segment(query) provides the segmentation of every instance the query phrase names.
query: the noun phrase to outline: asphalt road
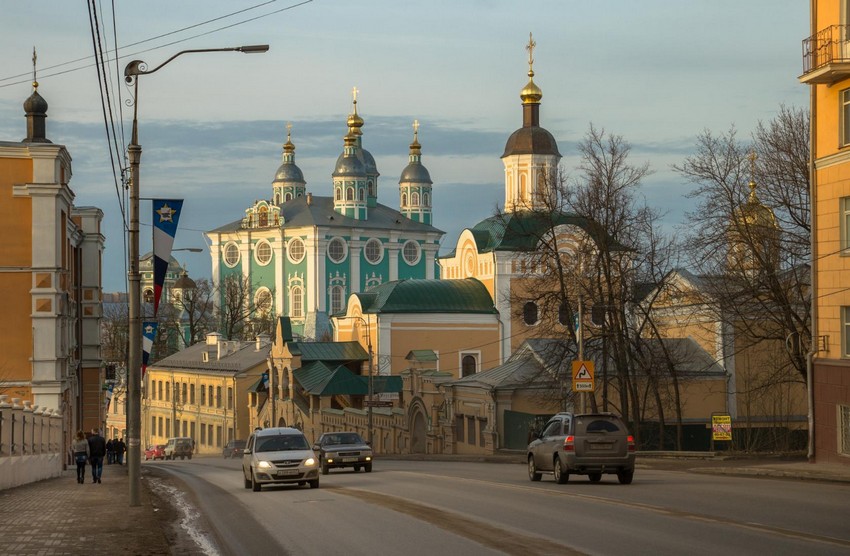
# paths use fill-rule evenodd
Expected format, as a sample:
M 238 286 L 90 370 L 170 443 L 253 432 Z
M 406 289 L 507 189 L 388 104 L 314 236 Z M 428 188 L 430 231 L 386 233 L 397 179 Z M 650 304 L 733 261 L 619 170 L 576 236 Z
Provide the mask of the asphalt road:
M 850 549 L 850 531 L 846 518 L 846 503 L 850 496 L 850 485 L 696 474 L 678 471 L 638 469 L 633 485 L 619 485 L 614 475 L 605 475 L 601 483 L 592 484 L 584 477 L 571 477 L 569 484 L 557 485 L 546 475 L 540 483 L 529 482 L 523 465 L 488 463 L 377 460 L 372 474 L 341 469 L 321 478 L 321 488 L 274 487 L 255 493 L 243 488 L 239 461 L 197 457 L 191 461 L 146 463 L 177 478 L 191 494 L 190 500 L 201 512 L 221 554 L 275 553 L 286 554 L 344 553 L 369 555 L 392 554 L 686 554 L 847 554 Z

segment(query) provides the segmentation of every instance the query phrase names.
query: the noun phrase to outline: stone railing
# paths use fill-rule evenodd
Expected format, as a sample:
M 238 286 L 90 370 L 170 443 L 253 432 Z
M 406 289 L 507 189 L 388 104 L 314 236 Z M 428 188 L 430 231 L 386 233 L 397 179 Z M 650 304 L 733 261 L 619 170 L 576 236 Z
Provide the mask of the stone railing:
M 63 467 L 62 446 L 62 417 L 56 410 L 40 408 L 27 401 L 22 404 L 20 398 L 10 398 L 6 395 L 0 395 L 0 490 L 61 475 Z

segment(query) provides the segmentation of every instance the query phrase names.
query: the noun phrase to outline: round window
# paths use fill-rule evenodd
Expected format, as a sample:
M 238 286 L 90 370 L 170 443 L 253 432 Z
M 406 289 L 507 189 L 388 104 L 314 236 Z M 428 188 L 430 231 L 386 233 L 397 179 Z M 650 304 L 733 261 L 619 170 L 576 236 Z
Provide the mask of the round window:
M 226 245 L 224 255 L 224 261 L 227 266 L 232 268 L 239 262 L 240 256 L 239 250 L 238 246 L 234 243 L 230 243 Z
M 405 243 L 402 251 L 403 257 L 405 261 L 408 265 L 414 265 L 418 263 L 420 258 L 420 247 L 418 243 L 414 240 L 410 240 Z
M 332 262 L 336 263 L 340 263 L 345 259 L 347 254 L 345 241 L 341 238 L 335 236 L 328 244 L 327 253 Z
M 255 250 L 255 255 L 256 259 L 259 264 L 264 266 L 268 264 L 272 257 L 272 249 L 270 244 L 266 241 L 262 241 L 256 245 Z
M 293 238 L 289 243 L 287 253 L 288 251 L 288 256 L 291 262 L 296 263 L 300 263 L 304 259 L 305 253 L 305 246 L 303 241 L 299 238 Z
M 383 254 L 383 248 L 380 240 L 373 238 L 366 243 L 364 251 L 365 257 L 368 262 L 375 265 L 381 261 Z
M 258 312 L 262 314 L 267 314 L 270 310 L 272 306 L 272 296 L 270 291 L 266 288 L 262 288 L 257 291 L 255 298 L 255 305 Z

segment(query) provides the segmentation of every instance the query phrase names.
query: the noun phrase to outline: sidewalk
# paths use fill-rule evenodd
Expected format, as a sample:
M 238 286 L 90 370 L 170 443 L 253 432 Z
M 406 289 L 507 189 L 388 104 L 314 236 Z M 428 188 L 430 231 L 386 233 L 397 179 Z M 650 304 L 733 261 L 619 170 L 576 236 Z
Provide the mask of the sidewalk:
M 86 483 L 76 483 L 76 467 L 66 470 L 61 477 L 6 490 L 0 492 L 0 551 L 10 556 L 108 554 L 143 554 L 164 555 L 171 554 L 159 514 L 158 503 L 152 500 L 143 475 L 140 493 L 141 507 L 129 507 L 129 480 L 126 466 L 113 465 L 103 466 L 102 484 L 91 483 L 91 467 L 87 466 Z
M 86 484 L 76 483 L 76 469 L 69 469 L 60 477 L 0 492 L 0 536 L 2 553 L 12 556 L 51 555 L 107 555 L 124 554 L 165 555 L 184 552 L 169 546 L 166 525 L 175 522 L 175 511 L 150 494 L 143 465 L 139 507 L 129 507 L 129 482 L 126 466 L 105 465 L 101 484 L 91 483 L 89 466 Z M 659 457 L 638 455 L 635 484 L 639 483 L 641 469 L 664 469 L 687 472 L 766 477 L 800 480 L 814 480 L 850 484 L 850 465 L 828 464 L 811 464 L 803 460 L 783 461 L 775 459 L 757 458 L 750 459 Z M 521 453 L 485 457 L 413 455 L 407 456 L 386 456 L 386 459 L 402 459 L 456 461 L 480 461 L 524 464 Z

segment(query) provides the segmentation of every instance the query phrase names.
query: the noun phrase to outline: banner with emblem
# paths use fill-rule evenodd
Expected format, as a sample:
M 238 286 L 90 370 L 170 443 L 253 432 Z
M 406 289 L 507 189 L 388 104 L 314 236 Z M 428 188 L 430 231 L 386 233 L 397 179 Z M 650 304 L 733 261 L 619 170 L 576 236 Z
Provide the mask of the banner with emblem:
M 158 323 L 155 321 L 144 321 L 142 324 L 142 333 L 143 337 L 142 346 L 142 379 L 144 376 L 152 348 L 156 335 Z
M 104 412 L 108 413 L 114 389 L 114 383 L 110 382 L 104 396 Z
M 154 316 L 156 316 L 177 230 L 179 217 L 182 210 L 183 199 L 153 199 L 153 259 L 154 281 Z

